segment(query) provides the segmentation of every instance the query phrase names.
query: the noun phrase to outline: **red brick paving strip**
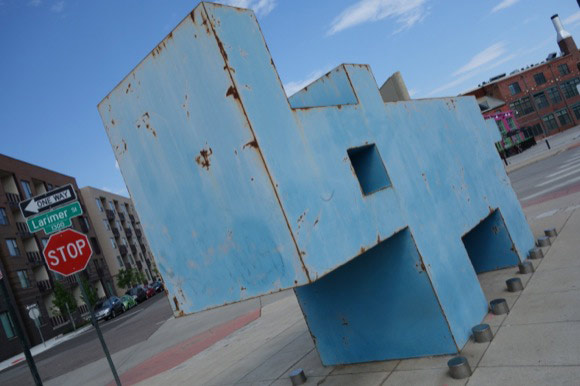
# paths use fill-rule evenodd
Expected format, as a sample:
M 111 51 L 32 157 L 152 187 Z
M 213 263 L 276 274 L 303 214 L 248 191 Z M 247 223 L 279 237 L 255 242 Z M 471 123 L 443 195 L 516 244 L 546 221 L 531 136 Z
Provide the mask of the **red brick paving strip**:
M 229 335 L 260 317 L 261 311 L 259 308 L 227 322 L 212 328 L 188 339 L 155 355 L 125 372 L 120 377 L 123 385 L 132 385 L 171 369 L 175 367 L 201 352 Z M 114 386 L 115 382 L 111 382 L 107 386 Z

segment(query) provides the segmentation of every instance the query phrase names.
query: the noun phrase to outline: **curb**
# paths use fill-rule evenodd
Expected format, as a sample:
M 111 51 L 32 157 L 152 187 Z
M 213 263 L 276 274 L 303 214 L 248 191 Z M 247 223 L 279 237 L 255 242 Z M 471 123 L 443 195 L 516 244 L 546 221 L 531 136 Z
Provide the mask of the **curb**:
M 541 155 L 531 159 L 527 160 L 510 168 L 511 164 L 505 167 L 506 173 L 510 173 L 515 171 L 519 169 L 532 164 L 562 153 L 566 151 L 574 148 L 580 146 L 580 142 L 572 145 L 566 146 L 560 149 L 554 149 L 554 151 L 545 153 Z

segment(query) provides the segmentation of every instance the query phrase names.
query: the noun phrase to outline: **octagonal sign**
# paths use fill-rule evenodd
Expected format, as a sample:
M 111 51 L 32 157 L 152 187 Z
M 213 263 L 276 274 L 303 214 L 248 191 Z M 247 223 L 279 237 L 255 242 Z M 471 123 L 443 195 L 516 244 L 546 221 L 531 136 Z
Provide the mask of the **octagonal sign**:
M 53 271 L 65 276 L 69 276 L 85 269 L 92 254 L 92 250 L 87 236 L 81 233 L 71 229 L 67 229 L 58 233 L 51 235 L 43 251 L 48 268 Z

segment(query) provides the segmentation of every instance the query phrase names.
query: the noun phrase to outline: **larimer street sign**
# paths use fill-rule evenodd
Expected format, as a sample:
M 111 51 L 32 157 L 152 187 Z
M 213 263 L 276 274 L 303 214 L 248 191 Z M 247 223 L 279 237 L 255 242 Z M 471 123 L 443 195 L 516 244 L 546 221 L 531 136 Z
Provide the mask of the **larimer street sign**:
M 29 219 L 27 219 L 27 224 L 31 233 L 35 233 L 43 229 L 47 235 L 64 229 L 73 225 L 72 224 L 71 219 L 75 217 L 83 214 L 82 209 L 78 201 L 75 202 Z
M 40 213 L 45 212 L 54 208 L 76 200 L 77 199 L 75 191 L 71 184 L 68 184 L 52 190 L 48 192 L 20 202 L 19 205 L 22 213 L 25 218 L 27 218 L 38 215 Z

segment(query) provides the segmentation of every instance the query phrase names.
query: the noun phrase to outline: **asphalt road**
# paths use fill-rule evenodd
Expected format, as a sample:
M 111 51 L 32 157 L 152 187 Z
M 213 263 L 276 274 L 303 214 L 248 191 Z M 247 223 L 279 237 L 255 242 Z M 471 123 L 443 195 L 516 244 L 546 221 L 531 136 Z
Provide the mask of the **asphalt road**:
M 544 160 L 529 165 L 510 173 L 509 176 L 514 190 L 523 206 L 527 206 L 560 196 L 575 192 L 580 190 L 580 147 L 576 147 Z
M 114 319 L 99 323 L 110 353 L 114 353 L 144 341 L 158 329 L 162 323 L 173 315 L 167 297 L 163 294 L 158 294 Z M 36 356 L 35 361 L 40 375 L 43 382 L 69 372 L 104 357 L 104 353 L 97 337 L 95 330 L 91 328 L 86 332 Z M 28 366 L 25 361 L 0 373 L 0 385 L 34 385 Z

